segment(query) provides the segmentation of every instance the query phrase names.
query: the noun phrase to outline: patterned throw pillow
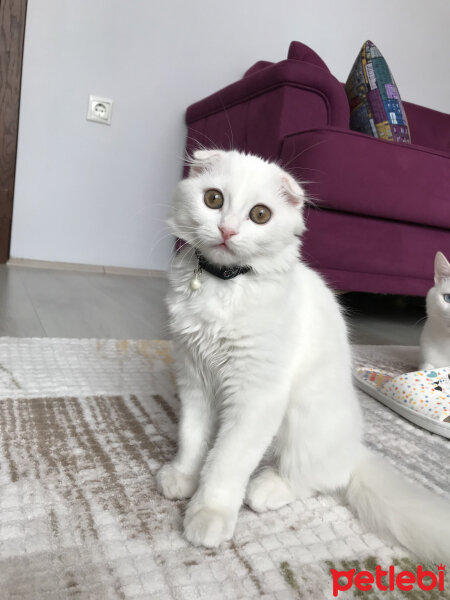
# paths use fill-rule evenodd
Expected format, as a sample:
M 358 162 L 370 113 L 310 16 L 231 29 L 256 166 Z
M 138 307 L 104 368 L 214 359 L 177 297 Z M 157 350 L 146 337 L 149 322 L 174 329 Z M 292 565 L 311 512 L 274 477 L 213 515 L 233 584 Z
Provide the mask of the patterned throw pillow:
M 354 130 L 386 140 L 411 143 L 407 119 L 397 86 L 386 61 L 376 46 L 369 40 L 364 43 L 351 71 L 346 83 L 346 91 L 350 106 L 350 128 Z

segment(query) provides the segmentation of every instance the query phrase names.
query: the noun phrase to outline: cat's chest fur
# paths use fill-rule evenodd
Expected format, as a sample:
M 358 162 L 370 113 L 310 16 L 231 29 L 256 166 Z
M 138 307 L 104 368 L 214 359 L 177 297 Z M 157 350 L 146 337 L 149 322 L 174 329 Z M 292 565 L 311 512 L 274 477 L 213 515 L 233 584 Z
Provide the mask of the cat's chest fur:
M 171 278 L 171 291 L 168 297 L 168 307 L 172 333 L 177 342 L 190 350 L 198 361 L 211 365 L 217 365 L 234 359 L 266 357 L 279 351 L 280 343 L 292 319 L 289 308 L 289 293 L 285 288 L 283 282 L 273 278 L 261 279 L 253 279 L 252 274 L 242 274 L 232 280 L 224 281 L 208 273 L 201 273 L 202 287 L 194 291 L 190 289 L 189 284 L 193 271 L 180 268 Z
M 450 326 L 442 319 L 429 317 L 425 325 L 421 338 L 422 355 L 425 361 L 432 364 L 437 367 L 447 366 L 450 362 Z

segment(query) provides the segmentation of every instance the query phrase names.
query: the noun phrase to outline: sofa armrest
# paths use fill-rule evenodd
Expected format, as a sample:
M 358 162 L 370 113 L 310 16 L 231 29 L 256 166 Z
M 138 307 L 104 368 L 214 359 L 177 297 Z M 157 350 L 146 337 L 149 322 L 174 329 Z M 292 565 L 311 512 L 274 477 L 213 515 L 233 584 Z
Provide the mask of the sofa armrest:
M 257 72 L 274 64 L 273 62 L 265 61 L 258 61 L 247 70 L 244 75 L 243 78 L 249 77 L 250 76 Z
M 349 109 L 346 96 L 341 84 L 332 75 L 316 65 L 292 59 L 288 59 L 279 63 L 267 66 L 206 98 L 192 105 L 187 109 L 186 120 L 188 127 L 188 152 L 200 145 L 205 147 L 212 146 L 228 149 L 232 148 L 257 154 L 269 159 L 277 159 L 283 138 L 291 133 L 316 127 L 337 126 L 348 128 L 349 122 Z
M 336 78 L 319 67 L 309 63 L 292 59 L 288 59 L 257 71 L 250 75 L 230 85 L 189 107 L 186 113 L 186 121 L 188 125 L 194 122 L 231 107 L 238 103 L 245 102 L 279 87 L 296 88 L 306 90 L 321 97 L 323 102 L 326 107 L 327 119 L 322 125 L 329 125 L 341 127 L 349 127 L 349 110 L 347 98 L 341 84 Z

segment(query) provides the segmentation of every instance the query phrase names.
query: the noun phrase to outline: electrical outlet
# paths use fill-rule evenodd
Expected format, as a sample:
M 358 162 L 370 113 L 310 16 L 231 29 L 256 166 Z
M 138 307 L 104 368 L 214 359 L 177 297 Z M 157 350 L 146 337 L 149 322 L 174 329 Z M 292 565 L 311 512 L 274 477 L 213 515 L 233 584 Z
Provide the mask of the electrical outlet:
M 88 120 L 109 125 L 111 124 L 112 110 L 112 106 L 113 102 L 111 99 L 101 98 L 96 96 L 90 95 L 89 99 L 87 116 L 87 120 Z

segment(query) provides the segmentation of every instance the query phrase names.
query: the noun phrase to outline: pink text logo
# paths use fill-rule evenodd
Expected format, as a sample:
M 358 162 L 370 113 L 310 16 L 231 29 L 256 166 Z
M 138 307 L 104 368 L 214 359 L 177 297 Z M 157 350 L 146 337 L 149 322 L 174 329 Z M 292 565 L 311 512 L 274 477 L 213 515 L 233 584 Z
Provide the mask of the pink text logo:
M 415 584 L 423 591 L 430 591 L 437 589 L 444 592 L 444 577 L 446 566 L 442 564 L 438 566 L 438 575 L 428 570 L 424 570 L 422 566 L 418 565 L 416 573 L 409 571 L 403 571 L 395 573 L 395 566 L 389 566 L 387 571 L 383 570 L 380 566 L 376 566 L 375 575 L 369 571 L 360 571 L 357 574 L 355 568 L 347 571 L 330 570 L 333 580 L 333 596 L 337 598 L 339 591 L 347 591 L 354 586 L 361 591 L 371 591 L 374 587 L 381 591 L 394 590 L 409 591 L 413 589 Z

